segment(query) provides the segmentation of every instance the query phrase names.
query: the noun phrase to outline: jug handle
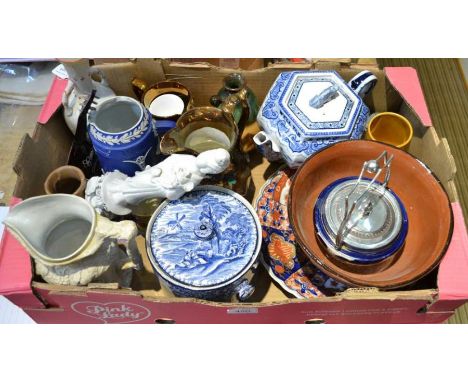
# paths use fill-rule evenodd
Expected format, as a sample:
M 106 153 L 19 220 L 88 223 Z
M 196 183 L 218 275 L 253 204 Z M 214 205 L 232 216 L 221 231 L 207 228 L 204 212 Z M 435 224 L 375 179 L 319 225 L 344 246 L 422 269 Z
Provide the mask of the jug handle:
M 68 81 L 67 85 L 62 95 L 62 105 L 64 106 L 64 110 L 66 114 L 66 116 L 70 117 L 73 113 L 73 107 L 76 101 L 76 96 L 73 104 L 70 104 L 70 96 L 75 86 L 74 85 L 72 81 Z
M 220 106 L 220 109 L 225 113 L 231 116 L 237 124 L 239 132 L 239 136 L 241 136 L 244 128 L 249 116 L 250 110 L 247 100 L 248 91 L 245 87 L 237 93 L 229 95 L 225 100 Z M 242 108 L 241 115 L 236 118 L 235 109 L 238 104 L 240 104 Z
M 138 78 L 133 78 L 131 82 L 133 90 L 138 99 L 142 100 L 144 94 L 147 89 L 147 85 L 146 82 Z
M 97 220 L 95 232 L 103 238 L 113 239 L 117 241 L 117 244 L 124 246 L 126 253 L 129 258 L 127 262 L 122 267 L 122 269 L 134 268 L 139 271 L 143 266 L 140 254 L 137 247 L 136 238 L 138 234 L 138 230 L 135 222 L 129 221 L 113 222 L 106 218 L 99 215 L 97 215 Z

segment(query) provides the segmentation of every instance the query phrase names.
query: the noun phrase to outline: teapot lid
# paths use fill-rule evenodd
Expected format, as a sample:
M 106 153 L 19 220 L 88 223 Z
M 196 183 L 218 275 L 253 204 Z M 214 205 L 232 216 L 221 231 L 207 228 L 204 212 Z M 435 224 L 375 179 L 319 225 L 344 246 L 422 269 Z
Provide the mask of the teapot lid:
M 170 282 L 192 289 L 203 289 L 223 286 L 242 276 L 254 263 L 259 253 L 261 242 L 261 228 L 256 213 L 245 199 L 233 191 L 215 186 L 200 186 L 177 200 L 163 202 L 155 212 L 148 226 L 147 237 L 148 254 L 152 264 L 158 274 Z
M 298 137 L 304 139 L 349 137 L 352 133 L 363 104 L 361 99 L 335 71 L 302 71 L 293 73 L 285 86 L 279 99 L 279 106 L 280 110 L 296 128 Z

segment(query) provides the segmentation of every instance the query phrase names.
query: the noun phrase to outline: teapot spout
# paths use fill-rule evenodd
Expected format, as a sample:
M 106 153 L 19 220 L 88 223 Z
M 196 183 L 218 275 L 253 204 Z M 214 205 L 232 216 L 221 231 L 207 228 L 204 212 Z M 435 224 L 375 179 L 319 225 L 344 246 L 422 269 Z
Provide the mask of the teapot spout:
M 263 131 L 258 132 L 253 138 L 253 140 L 256 145 L 258 150 L 267 160 L 271 162 L 278 161 L 282 159 L 281 151 L 278 144 L 275 143 L 268 134 Z

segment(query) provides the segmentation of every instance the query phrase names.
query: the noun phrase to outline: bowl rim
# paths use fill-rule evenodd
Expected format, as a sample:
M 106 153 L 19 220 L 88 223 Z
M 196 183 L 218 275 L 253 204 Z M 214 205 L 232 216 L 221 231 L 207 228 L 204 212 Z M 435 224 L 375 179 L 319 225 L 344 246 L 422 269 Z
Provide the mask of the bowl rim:
M 303 163 L 297 170 L 292 178 L 290 190 L 290 196 L 288 200 L 288 215 L 290 218 L 290 224 L 295 236 L 296 241 L 312 263 L 330 277 L 336 280 L 352 287 L 374 287 L 383 290 L 388 290 L 400 288 L 416 282 L 431 272 L 437 267 L 447 251 L 452 239 L 454 224 L 454 218 L 450 200 L 446 190 L 439 178 L 435 174 L 427 165 L 411 153 L 394 146 L 382 142 L 378 142 L 366 139 L 337 142 L 319 150 L 306 159 Z M 304 166 L 318 154 L 337 145 L 345 144 L 357 141 L 364 141 L 398 150 L 410 156 L 415 160 L 432 175 L 441 188 L 446 200 L 450 214 L 450 226 L 446 241 L 440 253 L 432 264 L 423 271 L 419 273 L 414 277 L 406 281 L 390 283 L 382 287 L 376 283 L 360 283 L 355 280 L 346 276 L 342 276 L 318 259 L 313 251 L 308 248 L 302 238 L 299 232 L 296 228 L 296 220 L 292 210 L 292 203 L 294 191 L 297 181 L 298 175 Z

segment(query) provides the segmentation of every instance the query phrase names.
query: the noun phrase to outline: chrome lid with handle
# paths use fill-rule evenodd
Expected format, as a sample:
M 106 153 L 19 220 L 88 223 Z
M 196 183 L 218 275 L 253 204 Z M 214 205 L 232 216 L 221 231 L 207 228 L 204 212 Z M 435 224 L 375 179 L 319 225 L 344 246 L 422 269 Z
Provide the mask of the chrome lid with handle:
M 348 260 L 367 263 L 379 261 L 396 253 L 404 243 L 408 227 L 408 221 L 405 209 L 400 199 L 388 188 L 391 172 L 391 165 L 393 158 L 384 151 L 377 158 L 365 161 L 359 175 L 340 179 L 332 183 L 319 195 L 315 210 L 315 222 L 317 233 L 326 246 L 330 253 Z M 364 177 L 369 174 L 373 177 Z M 382 181 L 377 180 L 382 176 Z

